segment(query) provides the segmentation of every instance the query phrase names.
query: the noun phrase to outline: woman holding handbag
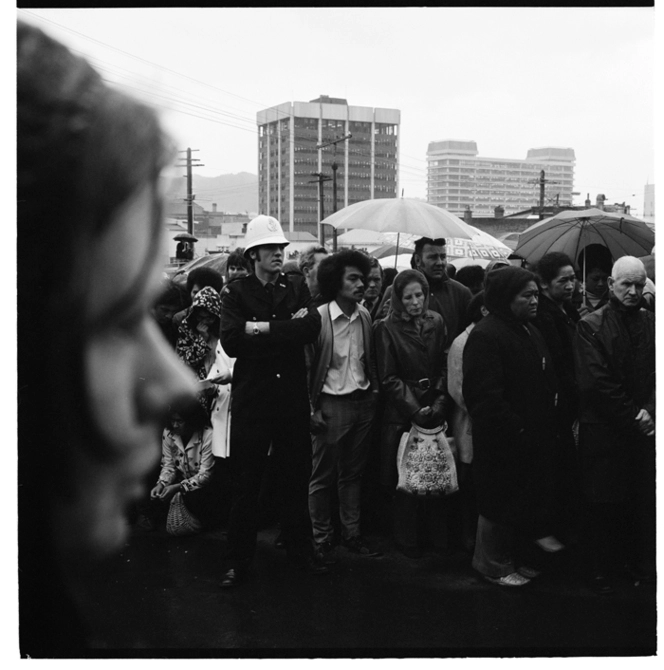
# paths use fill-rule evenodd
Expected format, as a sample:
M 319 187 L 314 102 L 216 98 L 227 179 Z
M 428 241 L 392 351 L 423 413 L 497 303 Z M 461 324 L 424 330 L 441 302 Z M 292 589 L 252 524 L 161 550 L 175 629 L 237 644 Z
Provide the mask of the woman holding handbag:
M 444 349 L 446 331 L 443 319 L 438 313 L 428 310 L 429 285 L 423 274 L 415 270 L 404 270 L 394 280 L 390 312 L 386 318 L 377 322 L 374 327 L 378 374 L 386 403 L 381 440 L 381 484 L 389 489 L 393 497 L 394 537 L 397 549 L 410 558 L 420 558 L 426 545 L 430 543 L 436 551 L 444 552 L 447 548 L 447 536 L 444 499 L 438 496 L 426 497 L 395 490 L 398 478 L 397 455 L 403 435 L 410 432 L 413 425 L 429 431 L 443 425 L 447 417 L 447 364 Z

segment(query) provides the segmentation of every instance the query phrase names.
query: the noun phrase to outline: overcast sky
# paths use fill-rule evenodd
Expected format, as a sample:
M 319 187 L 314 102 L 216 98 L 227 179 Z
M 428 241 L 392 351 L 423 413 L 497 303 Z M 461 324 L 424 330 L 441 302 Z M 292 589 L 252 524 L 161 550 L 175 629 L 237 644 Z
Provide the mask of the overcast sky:
M 654 182 L 654 8 L 490 8 L 220 9 L 148 9 L 18 10 L 18 17 L 33 22 L 91 60 L 107 79 L 156 104 L 181 148 L 199 148 L 200 174 L 208 176 L 245 171 L 257 173 L 256 111 L 284 102 L 312 100 L 321 94 L 346 98 L 351 105 L 394 108 L 401 111 L 401 185 L 407 197 L 426 197 L 426 152 L 429 141 L 444 139 L 476 140 L 481 157 L 523 159 L 530 147 L 572 147 L 576 153 L 575 204 L 603 192 L 611 203 L 625 201 L 642 214 L 644 184 Z

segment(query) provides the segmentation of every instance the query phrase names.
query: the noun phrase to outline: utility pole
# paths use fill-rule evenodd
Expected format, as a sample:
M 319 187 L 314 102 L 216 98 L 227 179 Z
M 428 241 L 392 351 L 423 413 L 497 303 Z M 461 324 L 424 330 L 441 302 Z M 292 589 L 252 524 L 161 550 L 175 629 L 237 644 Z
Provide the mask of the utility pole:
M 337 212 L 337 173 L 338 165 L 336 161 L 336 145 L 340 142 L 350 139 L 353 135 L 349 132 L 347 135 L 325 143 L 320 144 L 316 147 L 319 151 L 324 147 L 332 145 L 334 146 L 334 158 L 331 166 L 333 173 L 333 213 Z M 337 252 L 337 229 L 333 227 L 333 252 Z M 320 233 L 324 236 L 321 223 L 321 229 Z M 324 218 L 321 213 L 321 221 Z
M 192 191 L 192 162 L 194 161 L 199 161 L 199 159 L 192 159 L 191 152 L 200 150 L 188 148 L 185 150 L 179 151 L 179 153 L 186 153 L 186 164 L 175 166 L 178 167 L 186 167 L 187 171 L 186 177 L 187 181 L 187 197 L 183 199 L 187 204 L 187 210 L 188 232 L 190 235 L 194 235 L 193 226 L 193 203 L 195 196 Z M 203 164 L 197 162 L 195 167 L 201 167 L 205 164 Z
M 542 169 L 540 173 L 539 179 L 538 179 L 530 183 L 534 183 L 539 185 L 539 218 L 541 221 L 544 217 L 544 210 L 545 188 L 546 183 L 554 184 L 558 184 L 558 182 L 552 181 L 545 178 L 545 171 Z
M 332 178 L 322 173 L 315 172 L 311 175 L 318 178 L 307 183 L 318 183 L 319 197 L 319 214 L 318 235 L 320 246 L 324 245 L 325 239 L 322 221 L 324 218 L 324 199 L 323 185 L 325 181 L 330 181 Z
M 338 165 L 335 158 L 331 166 L 333 173 L 333 213 L 336 213 L 337 209 L 337 173 Z M 337 252 L 337 231 L 336 227 L 333 227 L 333 253 Z M 336 151 L 336 144 L 335 149 Z

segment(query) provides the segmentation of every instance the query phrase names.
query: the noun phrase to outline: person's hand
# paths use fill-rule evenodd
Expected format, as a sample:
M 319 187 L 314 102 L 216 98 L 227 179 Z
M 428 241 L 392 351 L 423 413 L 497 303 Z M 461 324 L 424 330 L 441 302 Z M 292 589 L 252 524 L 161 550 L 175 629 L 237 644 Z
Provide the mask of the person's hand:
M 311 414 L 310 421 L 310 432 L 315 435 L 322 433 L 327 429 L 327 425 L 322 415 L 322 410 L 319 409 Z
M 435 426 L 441 425 L 445 423 L 446 417 L 446 405 L 444 397 L 441 396 L 434 401 L 431 406 L 432 412 L 432 422 L 435 422 Z
M 291 318 L 293 319 L 306 317 L 308 313 L 308 308 L 301 308 L 301 309 L 294 313 Z
M 207 343 L 210 334 L 209 331 L 207 324 L 203 323 L 204 322 L 199 322 L 196 326 L 196 331 L 203 336 Z
M 638 429 L 646 436 L 650 436 L 654 435 L 655 429 L 655 425 L 653 419 L 647 410 L 641 409 L 636 418 L 637 424 Z
M 199 381 L 200 386 L 200 390 L 207 395 L 212 395 L 216 394 L 217 390 L 217 384 L 210 380 L 206 379 Z
M 219 384 L 224 385 L 230 383 L 232 376 L 230 370 L 225 373 L 219 374 L 217 377 L 209 378 L 205 381 L 211 382 L 213 384 Z
M 164 490 L 165 486 L 162 482 L 158 482 L 158 483 L 150 492 L 150 498 L 153 499 L 160 498 L 161 496 L 162 491 Z
M 173 484 L 165 487 L 161 492 L 158 497 L 163 501 L 167 501 L 171 500 L 174 496 L 180 489 L 180 484 Z
M 411 418 L 412 422 L 421 427 L 427 428 L 431 420 L 432 414 L 432 410 L 430 406 L 426 406 L 417 411 Z

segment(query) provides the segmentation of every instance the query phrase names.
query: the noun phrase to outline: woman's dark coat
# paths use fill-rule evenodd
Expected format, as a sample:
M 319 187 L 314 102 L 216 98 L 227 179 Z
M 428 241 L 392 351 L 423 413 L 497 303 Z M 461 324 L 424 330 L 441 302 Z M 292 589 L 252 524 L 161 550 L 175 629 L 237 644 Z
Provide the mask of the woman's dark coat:
M 399 300 L 394 296 L 392 303 L 392 310 L 387 317 L 374 323 L 374 334 L 378 375 L 385 400 L 385 412 L 383 418 L 383 438 L 381 448 L 381 483 L 387 486 L 396 485 L 397 474 L 396 459 L 400 437 L 404 431 L 410 429 L 410 419 L 420 408 L 430 404 L 437 398 L 447 398 L 447 358 L 444 350 L 446 330 L 441 315 L 428 309 L 423 315 L 421 331 L 412 322 L 403 318 Z M 415 383 L 422 379 L 430 379 L 429 391 Z
M 508 308 L 490 314 L 479 322 L 470 334 L 463 354 L 463 394 L 472 420 L 474 453 L 473 467 L 478 499 L 478 511 L 484 518 L 535 534 L 546 529 L 546 522 L 551 514 L 551 475 L 555 467 L 557 412 L 557 383 L 550 355 L 539 331 L 531 325 L 525 326 L 513 318 Z

